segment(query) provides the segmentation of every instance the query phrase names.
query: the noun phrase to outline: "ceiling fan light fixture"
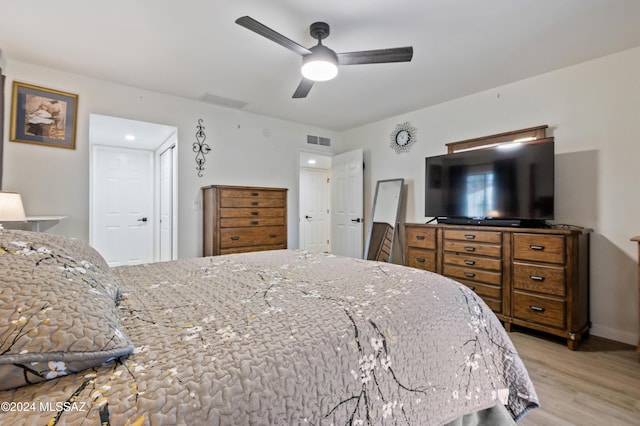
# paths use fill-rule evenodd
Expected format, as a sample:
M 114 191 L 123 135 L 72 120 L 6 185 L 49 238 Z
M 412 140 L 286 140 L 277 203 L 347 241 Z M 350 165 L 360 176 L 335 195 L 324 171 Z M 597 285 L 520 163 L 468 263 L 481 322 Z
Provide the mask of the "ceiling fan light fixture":
M 311 48 L 312 53 L 308 55 L 303 56 L 302 61 L 303 64 L 301 70 L 302 75 L 306 78 L 313 81 L 327 81 L 336 77 L 338 73 L 338 63 L 337 56 L 334 51 L 320 44 Z

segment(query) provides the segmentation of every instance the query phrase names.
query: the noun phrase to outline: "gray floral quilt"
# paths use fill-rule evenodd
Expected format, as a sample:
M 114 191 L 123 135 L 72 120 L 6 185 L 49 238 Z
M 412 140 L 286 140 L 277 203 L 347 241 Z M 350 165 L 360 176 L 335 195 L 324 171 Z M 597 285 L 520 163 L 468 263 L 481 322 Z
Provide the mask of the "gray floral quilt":
M 166 424 L 251 425 L 441 425 L 480 410 L 502 405 L 515 421 L 539 403 L 523 364 L 498 319 L 470 289 L 442 276 L 402 266 L 291 250 L 282 250 L 182 260 L 106 270 L 119 285 L 116 310 L 121 329 L 135 347 L 130 355 L 109 359 L 101 365 L 43 382 L 1 391 L 0 424 L 11 424 L 162 425 Z

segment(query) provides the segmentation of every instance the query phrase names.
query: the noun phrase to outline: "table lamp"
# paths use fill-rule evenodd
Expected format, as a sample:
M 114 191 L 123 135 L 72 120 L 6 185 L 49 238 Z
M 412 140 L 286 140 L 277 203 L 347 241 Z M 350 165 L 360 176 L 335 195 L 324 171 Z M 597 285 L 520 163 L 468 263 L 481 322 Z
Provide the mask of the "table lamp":
M 2 229 L 2 222 L 24 222 L 26 218 L 20 194 L 20 193 L 0 191 L 0 229 Z

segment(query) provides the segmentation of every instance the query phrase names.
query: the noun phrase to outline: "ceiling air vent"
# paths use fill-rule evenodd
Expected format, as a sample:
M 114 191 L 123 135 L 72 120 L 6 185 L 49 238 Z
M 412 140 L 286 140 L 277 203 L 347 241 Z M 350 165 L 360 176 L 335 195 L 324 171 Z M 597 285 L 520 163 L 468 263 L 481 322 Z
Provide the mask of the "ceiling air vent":
M 307 143 L 309 144 L 325 146 L 329 147 L 330 146 L 330 139 L 328 138 L 310 135 L 307 135 Z
M 220 106 L 237 109 L 241 109 L 248 104 L 245 102 L 208 93 L 206 93 L 199 98 L 199 99 L 204 102 Z

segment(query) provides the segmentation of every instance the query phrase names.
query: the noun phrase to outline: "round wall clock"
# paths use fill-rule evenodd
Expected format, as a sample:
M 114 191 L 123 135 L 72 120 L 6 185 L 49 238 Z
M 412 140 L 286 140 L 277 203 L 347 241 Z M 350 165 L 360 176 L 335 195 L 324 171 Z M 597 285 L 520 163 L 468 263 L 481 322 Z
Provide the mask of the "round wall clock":
M 403 122 L 405 123 L 398 124 L 390 136 L 391 141 L 390 145 L 398 154 L 404 152 L 408 152 L 410 148 L 417 140 L 417 130 L 408 122 Z

